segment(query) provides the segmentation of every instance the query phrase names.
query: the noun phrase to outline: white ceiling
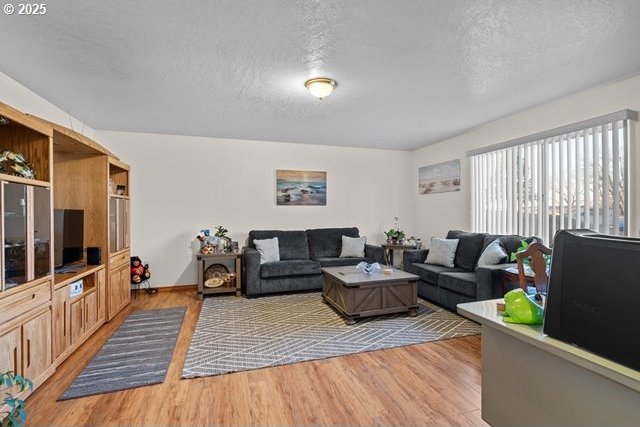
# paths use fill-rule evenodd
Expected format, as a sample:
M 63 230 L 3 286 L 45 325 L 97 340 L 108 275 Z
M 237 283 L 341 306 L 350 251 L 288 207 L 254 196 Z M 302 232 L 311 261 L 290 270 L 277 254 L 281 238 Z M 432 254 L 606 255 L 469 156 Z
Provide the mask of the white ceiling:
M 103 129 L 396 149 L 412 149 L 445 139 L 492 120 L 594 85 L 640 72 L 640 0 L 583 1 L 357 0 L 255 0 L 181 1 L 68 0 L 48 2 L 45 16 L 10 16 L 0 13 L 0 70 L 94 128 Z M 302 84 L 307 78 L 323 75 L 338 80 L 337 90 L 322 102 L 311 97 Z

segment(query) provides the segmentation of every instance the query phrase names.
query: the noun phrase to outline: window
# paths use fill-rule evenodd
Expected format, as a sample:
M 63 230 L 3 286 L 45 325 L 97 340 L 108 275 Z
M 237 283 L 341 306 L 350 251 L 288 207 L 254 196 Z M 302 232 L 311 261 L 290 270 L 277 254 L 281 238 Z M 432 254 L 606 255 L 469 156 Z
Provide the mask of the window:
M 626 110 L 620 112 L 485 148 L 466 153 L 470 157 L 472 184 L 471 198 L 472 214 L 472 227 L 474 231 L 504 234 L 536 235 L 551 244 L 555 232 L 561 229 L 588 228 L 602 233 L 616 235 L 627 235 L 629 230 L 628 176 L 629 120 L 637 120 L 638 112 Z

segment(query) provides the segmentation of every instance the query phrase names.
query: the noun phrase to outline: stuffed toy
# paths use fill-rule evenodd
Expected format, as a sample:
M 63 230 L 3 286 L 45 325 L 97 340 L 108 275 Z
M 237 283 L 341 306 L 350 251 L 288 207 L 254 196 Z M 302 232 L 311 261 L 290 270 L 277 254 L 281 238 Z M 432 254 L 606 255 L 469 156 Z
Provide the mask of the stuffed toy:
M 131 283 L 139 284 L 144 281 L 149 279 L 151 274 L 149 268 L 149 264 L 143 264 L 140 258 L 136 256 L 131 257 L 131 265 L 130 269 L 131 273 Z

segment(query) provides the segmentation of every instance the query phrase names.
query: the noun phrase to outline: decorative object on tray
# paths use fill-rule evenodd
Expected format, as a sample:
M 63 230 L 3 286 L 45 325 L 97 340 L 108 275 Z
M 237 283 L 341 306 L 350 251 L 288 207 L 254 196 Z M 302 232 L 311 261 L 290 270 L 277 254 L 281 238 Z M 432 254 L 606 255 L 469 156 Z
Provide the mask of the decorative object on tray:
M 399 229 L 398 223 L 399 221 L 398 217 L 394 217 L 394 226 L 388 232 L 384 232 L 387 237 L 387 243 L 392 244 L 398 244 L 402 242 L 406 236 L 405 232 Z
M 460 191 L 460 159 L 450 161 L 422 167 L 418 168 L 419 194 L 425 194 Z
M 215 277 L 208 279 L 204 282 L 204 286 L 208 288 L 214 288 L 222 286 L 225 282 L 224 278 L 218 277 Z
M 325 206 L 327 194 L 327 172 L 322 171 L 276 170 L 276 202 L 278 206 L 283 205 L 306 205 Z
M 361 271 L 366 274 L 370 275 L 374 273 L 383 269 L 380 265 L 380 264 L 376 262 L 371 264 L 365 262 L 361 262 L 356 266 L 356 270 Z
M 0 173 L 31 179 L 36 179 L 36 173 L 31 164 L 27 161 L 22 153 L 16 153 L 5 149 L 0 154 Z
M 116 194 L 119 195 L 124 195 L 125 193 L 126 187 L 123 185 L 117 185 L 116 190 Z

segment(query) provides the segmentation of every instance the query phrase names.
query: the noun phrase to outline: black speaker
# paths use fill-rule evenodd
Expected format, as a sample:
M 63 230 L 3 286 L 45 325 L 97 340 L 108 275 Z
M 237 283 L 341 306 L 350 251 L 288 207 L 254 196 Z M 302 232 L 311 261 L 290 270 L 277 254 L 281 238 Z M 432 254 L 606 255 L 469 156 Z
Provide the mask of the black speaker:
M 87 247 L 87 264 L 90 265 L 100 265 L 101 263 L 101 248 L 99 247 Z

